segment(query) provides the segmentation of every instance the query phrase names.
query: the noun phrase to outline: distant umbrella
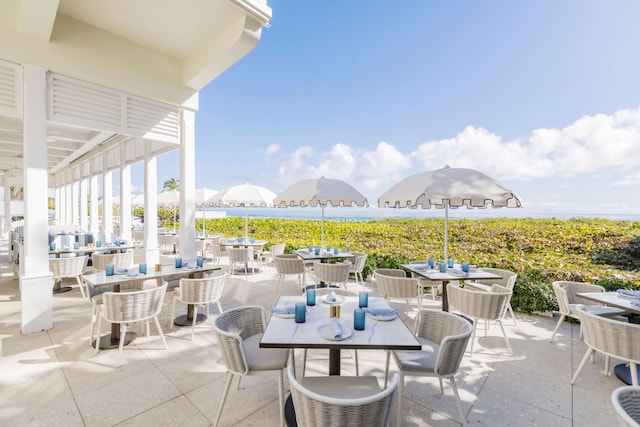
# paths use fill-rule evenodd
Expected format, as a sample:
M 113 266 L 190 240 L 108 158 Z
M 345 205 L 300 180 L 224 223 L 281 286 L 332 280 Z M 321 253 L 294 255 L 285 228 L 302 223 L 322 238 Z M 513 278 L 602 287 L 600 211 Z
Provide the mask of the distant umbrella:
M 444 258 L 448 259 L 448 208 L 456 208 L 464 206 L 468 208 L 486 208 L 490 206 L 495 208 L 506 207 L 513 208 L 522 206 L 521 198 L 494 179 L 476 170 L 445 166 L 444 168 L 415 174 L 408 177 L 396 184 L 378 198 L 378 207 L 404 208 L 402 207 L 416 208 L 420 206 L 425 209 L 433 207 L 445 209 L 444 252 Z
M 368 206 L 368 202 L 365 196 L 349 184 L 341 180 L 322 177 L 321 178 L 309 179 L 300 181 L 290 186 L 277 196 L 274 202 L 276 207 L 300 207 L 308 206 L 315 207 L 320 206 L 322 218 L 321 229 L 322 248 L 324 248 L 325 239 L 324 232 L 324 209 L 327 205 L 336 206 Z
M 248 207 L 271 207 L 276 194 L 266 188 L 260 186 L 248 184 L 236 185 L 223 189 L 207 200 L 207 205 L 218 207 L 245 207 L 245 241 L 248 241 Z

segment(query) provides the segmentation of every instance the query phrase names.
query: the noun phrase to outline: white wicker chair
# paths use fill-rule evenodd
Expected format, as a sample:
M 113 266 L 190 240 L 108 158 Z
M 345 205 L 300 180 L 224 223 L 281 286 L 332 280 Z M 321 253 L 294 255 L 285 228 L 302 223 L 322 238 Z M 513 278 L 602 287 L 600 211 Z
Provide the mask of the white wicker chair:
M 86 256 L 80 256 L 82 257 L 60 258 L 55 258 L 49 259 L 49 267 L 55 282 L 60 282 L 65 278 L 72 278 L 76 280 L 80 289 L 83 298 L 87 298 L 88 292 L 86 285 L 81 279 L 83 273 L 86 266 L 88 257 Z
M 620 316 L 626 313 L 624 310 L 612 307 L 608 307 L 577 297 L 576 293 L 597 292 L 605 292 L 604 287 L 590 283 L 566 281 L 557 281 L 552 284 L 556 297 L 559 308 L 560 316 L 549 341 L 552 342 L 556 334 L 567 316 L 572 318 L 579 319 L 578 307 L 583 307 L 587 311 L 598 316 L 613 317 Z M 582 326 L 581 324 L 580 337 L 582 337 Z
M 481 291 L 477 291 L 461 288 L 456 284 L 448 283 L 447 289 L 450 311 L 454 309 L 464 315 L 473 319 L 473 329 L 470 348 L 470 354 L 472 356 L 478 320 L 485 321 L 485 338 L 487 335 L 488 324 L 493 321 L 497 322 L 502 332 L 509 353 L 513 353 L 509 340 L 503 325 L 502 320 L 506 314 L 508 305 L 513 292 L 499 285 L 493 284 L 489 292 Z
M 375 270 L 374 271 L 374 277 L 377 273 L 377 275 L 382 275 L 396 277 L 406 277 L 406 273 L 405 270 L 400 269 L 384 268 L 379 268 Z
M 405 275 L 404 270 L 384 269 L 376 269 L 374 272 L 380 296 L 388 300 L 399 299 L 405 300 L 405 310 L 408 315 L 409 311 L 409 301 L 415 299 L 418 304 L 422 290 L 418 279 L 403 276 Z
M 245 277 L 248 278 L 249 264 L 251 264 L 251 268 L 253 268 L 253 251 L 252 247 L 241 247 L 239 248 L 228 248 L 227 251 L 229 259 L 230 264 L 231 274 L 235 274 L 235 266 L 239 265 L 244 268 L 245 273 Z
M 278 292 L 282 292 L 282 285 L 286 275 L 297 275 L 299 285 L 302 289 L 306 289 L 306 271 L 304 261 L 294 254 L 282 254 L 276 256 L 273 258 L 276 270 L 279 275 L 278 280 Z
M 395 362 L 400 372 L 397 412 L 397 425 L 401 426 L 402 416 L 402 399 L 405 376 L 438 376 L 441 392 L 444 393 L 442 378 L 449 378 L 463 425 L 467 425 L 454 377 L 458 370 L 473 328 L 469 322 L 460 316 L 439 310 L 419 310 L 414 329 L 414 333 L 422 346 L 422 351 L 403 351 L 395 350 L 387 354 L 386 373 L 388 377 L 390 353 L 393 354 Z
M 260 306 L 245 306 L 225 311 L 214 320 L 214 329 L 220 349 L 224 359 L 227 371 L 227 379 L 214 425 L 218 426 L 223 408 L 234 376 L 256 375 L 277 376 L 278 382 L 280 417 L 281 425 L 284 425 L 284 397 L 283 370 L 286 366 L 289 349 L 260 349 L 259 344 L 264 330 L 265 320 L 264 308 Z
M 337 263 L 333 264 L 329 263 L 314 262 L 313 268 L 315 276 L 319 281 L 324 283 L 328 286 L 332 285 L 336 285 L 345 289 L 346 289 L 346 283 L 348 282 L 349 274 L 351 267 L 351 262 L 347 262 L 341 263 Z
M 340 426 L 359 427 L 388 426 L 395 392 L 398 386 L 398 374 L 395 374 L 390 385 L 384 389 L 380 389 L 376 377 L 353 377 L 339 376 L 317 377 L 304 377 L 299 380 L 295 377 L 293 365 L 289 363 L 287 370 L 297 423 L 298 426 L 313 427 Z
M 436 302 L 438 290 L 442 283 L 441 281 L 433 281 L 419 276 L 412 272 L 410 277 L 418 278 L 420 282 L 421 289 L 419 303 L 419 307 L 422 308 L 422 301 L 427 290 L 431 292 L 432 300 Z M 427 264 L 428 260 L 416 260 L 408 262 L 410 264 Z
M 164 297 L 166 290 L 166 283 L 163 286 L 135 292 L 106 292 L 102 294 L 103 305 L 100 311 L 102 315 L 98 317 L 97 325 L 98 337 L 100 334 L 101 322 L 102 316 L 109 323 L 119 323 L 121 326 L 121 334 L 117 359 L 116 366 L 119 366 L 120 358 L 124 343 L 128 326 L 130 323 L 153 320 L 166 350 L 168 346 L 157 317 L 161 310 Z M 95 345 L 95 352 L 99 352 L 99 345 Z
M 221 314 L 223 312 L 220 302 L 225 282 L 227 277 L 227 273 L 223 273 L 218 275 L 210 277 L 192 279 L 184 278 L 180 279 L 179 286 L 175 289 L 174 294 L 171 312 L 171 316 L 167 318 L 168 322 L 172 329 L 173 323 L 168 320 L 175 318 L 175 312 L 176 300 L 186 304 L 194 304 L 194 311 L 192 327 L 191 340 L 193 340 L 197 318 L 197 308 L 199 305 L 206 309 L 207 318 L 209 315 L 209 304 L 216 303 Z
M 473 290 L 490 291 L 491 285 L 496 284 L 500 285 L 509 290 L 513 291 L 517 278 L 517 273 L 508 270 L 493 268 L 481 268 L 485 272 L 501 276 L 501 279 L 485 279 L 473 281 L 471 282 L 467 281 L 464 286 Z M 517 325 L 517 321 L 511 305 L 509 302 L 508 309 L 510 315 L 513 320 L 515 325 Z
M 640 387 L 636 386 L 623 386 L 625 387 L 620 387 L 612 392 L 611 399 L 618 418 L 618 422 L 621 427 L 640 427 Z
M 614 357 L 628 362 L 632 380 L 632 385 L 638 386 L 637 366 L 640 362 L 640 325 L 620 321 L 600 316 L 580 308 L 578 312 L 585 343 L 589 346 L 570 383 L 575 384 L 576 380 L 590 357 L 597 351 L 609 357 L 605 357 L 605 374 L 609 373 L 609 358 Z
M 362 252 L 351 252 L 355 257 L 352 265 L 350 271 L 350 276 L 353 275 L 355 280 L 356 284 L 361 284 L 363 291 L 367 289 L 366 288 L 364 282 L 363 275 L 362 275 L 368 255 Z
M 103 254 L 96 254 L 92 255 L 92 263 L 94 269 L 100 271 L 104 271 L 107 264 L 113 264 L 116 271 L 130 268 L 133 264 L 134 254 L 133 252 L 123 252 L 125 253 Z
M 284 251 L 286 247 L 286 244 L 275 244 L 270 246 L 270 250 L 266 251 L 260 251 L 258 254 L 258 259 L 261 265 L 270 260 L 273 261 L 276 256 L 284 254 Z

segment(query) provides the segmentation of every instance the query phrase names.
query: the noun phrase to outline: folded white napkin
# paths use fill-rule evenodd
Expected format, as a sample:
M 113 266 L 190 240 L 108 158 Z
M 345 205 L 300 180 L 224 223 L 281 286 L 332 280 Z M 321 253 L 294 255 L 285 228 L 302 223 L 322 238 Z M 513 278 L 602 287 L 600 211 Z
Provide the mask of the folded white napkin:
M 467 275 L 468 273 L 462 271 L 461 269 L 457 268 L 451 268 L 447 271 L 450 273 L 456 275 Z
M 125 274 L 129 277 L 136 277 L 138 274 L 138 272 L 133 271 L 129 271 Z
M 623 295 L 639 298 L 640 298 L 640 291 L 623 289 L 618 289 L 617 292 Z
M 371 315 L 376 316 L 386 316 L 397 315 L 398 311 L 397 309 L 385 308 L 365 308 L 364 310 Z
M 294 306 L 275 306 L 271 308 L 272 313 L 279 314 L 292 314 L 296 311 Z
M 334 338 L 338 339 L 342 338 L 342 331 L 339 322 L 338 318 L 334 317 L 332 319 L 332 325 L 334 336 Z
M 337 297 L 335 292 L 333 291 L 331 291 L 328 295 L 327 293 L 326 301 L 331 302 L 335 302 L 337 301 Z

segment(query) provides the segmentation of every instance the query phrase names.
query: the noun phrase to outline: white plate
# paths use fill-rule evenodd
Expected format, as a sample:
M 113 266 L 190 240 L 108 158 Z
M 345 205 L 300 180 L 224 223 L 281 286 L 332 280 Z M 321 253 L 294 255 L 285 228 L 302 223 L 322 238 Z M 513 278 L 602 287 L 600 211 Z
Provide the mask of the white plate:
M 338 295 L 336 295 L 336 300 L 334 301 L 327 301 L 328 295 L 326 295 L 321 298 L 322 302 L 326 303 L 327 304 L 340 304 L 345 301 L 345 297 Z
M 319 327 L 317 331 L 320 337 L 324 339 L 335 341 L 339 341 L 344 340 L 348 338 L 352 335 L 352 329 L 345 325 L 340 322 L 340 326 L 342 333 L 342 338 L 335 338 L 332 324 L 326 324 Z
M 375 315 L 368 313 L 366 313 L 366 316 L 372 319 L 379 321 L 389 321 L 394 320 L 397 316 L 396 314 L 388 315 Z
M 622 293 L 618 293 L 618 296 L 627 299 L 636 300 L 640 299 L 640 296 L 636 296 L 624 294 Z
M 291 313 L 273 313 L 272 311 L 272 315 L 280 318 L 287 319 L 295 318 L 295 312 Z

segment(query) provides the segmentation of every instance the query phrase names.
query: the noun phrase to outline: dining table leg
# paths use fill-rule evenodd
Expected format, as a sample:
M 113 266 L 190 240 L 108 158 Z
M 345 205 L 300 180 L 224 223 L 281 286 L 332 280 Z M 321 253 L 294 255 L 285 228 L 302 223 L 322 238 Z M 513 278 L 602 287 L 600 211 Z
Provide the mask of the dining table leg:
M 341 353 L 340 349 L 333 349 L 333 348 L 329 350 L 329 375 L 340 375 L 341 371 Z
M 448 303 L 447 286 L 449 282 L 450 281 L 443 281 L 442 284 L 442 311 L 449 311 Z
M 187 309 L 187 314 L 179 316 L 174 319 L 174 324 L 178 326 L 191 326 L 193 323 L 193 318 L 195 314 L 197 316 L 196 321 L 196 325 L 206 320 L 207 316 L 203 313 L 198 313 L 193 304 L 188 304 Z

